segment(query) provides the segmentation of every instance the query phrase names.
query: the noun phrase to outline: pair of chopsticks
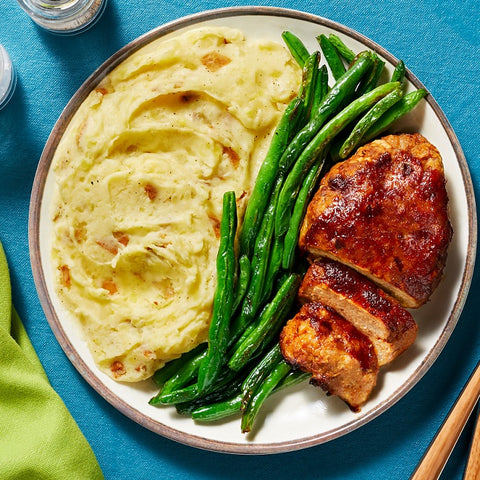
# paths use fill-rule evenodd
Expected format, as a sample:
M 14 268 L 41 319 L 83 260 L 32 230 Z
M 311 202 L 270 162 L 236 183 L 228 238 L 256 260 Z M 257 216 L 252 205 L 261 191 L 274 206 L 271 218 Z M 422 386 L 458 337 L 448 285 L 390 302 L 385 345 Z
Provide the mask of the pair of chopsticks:
M 456 443 L 480 396 L 480 361 L 475 369 L 433 440 L 413 474 L 410 480 L 434 480 L 438 479 Z M 480 415 L 477 420 L 470 451 L 469 459 L 465 471 L 464 480 L 480 480 Z

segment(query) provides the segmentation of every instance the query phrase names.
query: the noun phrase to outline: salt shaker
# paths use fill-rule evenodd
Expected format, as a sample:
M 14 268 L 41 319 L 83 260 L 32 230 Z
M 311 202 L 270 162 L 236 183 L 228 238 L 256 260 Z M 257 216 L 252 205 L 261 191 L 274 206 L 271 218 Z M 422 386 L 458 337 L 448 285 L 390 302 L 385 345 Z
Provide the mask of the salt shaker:
M 80 33 L 94 25 L 104 11 L 107 0 L 18 0 L 19 4 L 35 23 L 47 30 L 53 33 L 68 35 Z
M 0 43 L 0 110 L 4 107 L 10 99 L 15 89 L 16 81 L 16 74 L 9 56 L 7 52 L 4 47 Z

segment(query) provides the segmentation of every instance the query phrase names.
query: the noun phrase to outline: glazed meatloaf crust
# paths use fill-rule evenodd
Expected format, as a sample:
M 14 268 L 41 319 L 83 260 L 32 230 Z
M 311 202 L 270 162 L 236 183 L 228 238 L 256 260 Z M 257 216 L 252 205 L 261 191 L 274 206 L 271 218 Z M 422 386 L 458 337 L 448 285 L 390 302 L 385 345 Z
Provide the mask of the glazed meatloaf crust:
M 350 158 L 332 167 L 322 180 L 318 190 L 309 205 L 301 231 L 299 242 L 300 248 L 315 256 L 326 256 L 342 262 L 369 277 L 406 307 L 413 308 L 419 307 L 427 301 L 441 279 L 452 231 L 448 216 L 448 201 L 442 159 L 437 149 L 420 134 L 402 134 L 387 136 L 363 146 Z
M 281 333 L 280 340 L 280 346 L 283 356 L 291 365 L 304 371 L 312 374 L 311 383 L 320 387 L 332 395 L 336 395 L 346 402 L 353 411 L 358 411 L 368 398 L 377 381 L 378 365 L 375 349 L 369 339 L 333 310 L 319 303 L 312 302 L 303 305 L 297 315 L 287 322 Z
M 330 259 L 324 258 L 315 261 L 311 264 L 304 278 L 299 290 L 299 298 L 302 303 L 313 302 L 319 302 L 334 309 L 370 339 L 376 350 L 379 366 L 385 365 L 393 360 L 406 350 L 415 341 L 418 327 L 411 314 L 405 309 L 393 298 L 371 281 L 351 268 Z

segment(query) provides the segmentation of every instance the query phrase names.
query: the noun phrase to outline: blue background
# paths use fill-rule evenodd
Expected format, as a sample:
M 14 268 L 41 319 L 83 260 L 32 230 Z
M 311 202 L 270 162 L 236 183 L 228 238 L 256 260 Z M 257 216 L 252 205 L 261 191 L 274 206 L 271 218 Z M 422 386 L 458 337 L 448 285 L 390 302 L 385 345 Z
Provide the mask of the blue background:
M 92 446 L 107 479 L 214 479 L 218 478 L 335 479 L 406 479 L 411 474 L 480 357 L 480 329 L 477 324 L 480 307 L 478 266 L 463 314 L 450 340 L 438 360 L 421 381 L 395 406 L 364 427 L 329 443 L 297 452 L 266 456 L 235 456 L 202 451 L 175 443 L 140 427 L 107 404 L 80 376 L 67 359 L 50 330 L 38 300 L 30 267 L 28 244 L 28 213 L 30 192 L 38 160 L 52 127 L 69 99 L 88 76 L 113 53 L 130 41 L 165 22 L 202 10 L 251 4 L 237 1 L 204 1 L 110 0 L 102 19 L 90 30 L 76 37 L 58 37 L 38 29 L 13 0 L 0 0 L 0 42 L 9 52 L 18 74 L 18 84 L 13 99 L 0 113 L 0 234 L 11 268 L 15 304 L 54 388 L 61 396 Z M 445 113 L 457 135 L 469 165 L 478 199 L 480 180 L 480 125 L 479 110 L 480 7 L 477 0 L 376 0 L 278 1 L 260 4 L 301 10 L 340 22 L 379 43 L 407 65 L 427 87 Z M 461 479 L 474 423 L 470 420 L 443 474 L 443 479 Z

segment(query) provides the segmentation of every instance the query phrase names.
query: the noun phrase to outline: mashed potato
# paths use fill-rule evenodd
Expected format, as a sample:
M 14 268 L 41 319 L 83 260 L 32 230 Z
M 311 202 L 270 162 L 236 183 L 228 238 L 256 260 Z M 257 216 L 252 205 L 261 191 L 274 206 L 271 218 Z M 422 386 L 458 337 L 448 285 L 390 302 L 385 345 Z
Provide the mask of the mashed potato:
M 133 54 L 108 75 L 88 97 L 75 114 L 56 151 L 53 164 L 57 187 L 53 216 L 54 230 L 53 256 L 59 294 L 66 307 L 81 323 L 88 345 L 99 368 L 118 381 L 137 381 L 147 378 L 166 362 L 206 340 L 216 280 L 215 265 L 223 192 L 235 190 L 241 217 L 256 175 L 282 111 L 298 90 L 301 73 L 286 49 L 277 42 L 247 40 L 239 30 L 215 27 L 192 30 L 174 38 L 156 40 Z

